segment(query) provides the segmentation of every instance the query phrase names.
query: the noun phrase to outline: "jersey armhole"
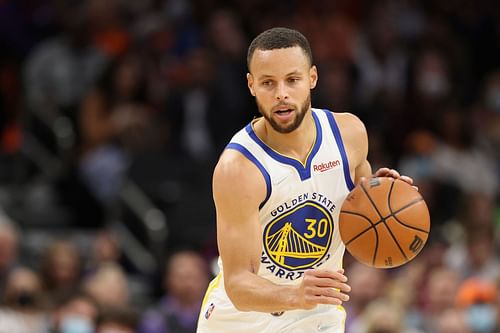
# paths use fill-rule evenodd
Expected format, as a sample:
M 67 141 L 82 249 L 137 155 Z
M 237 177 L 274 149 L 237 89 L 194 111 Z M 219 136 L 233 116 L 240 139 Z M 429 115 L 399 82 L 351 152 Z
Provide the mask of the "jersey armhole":
M 349 191 L 353 190 L 355 186 L 350 174 L 349 162 L 347 156 L 343 142 L 341 134 L 333 113 L 331 111 L 324 109 L 326 115 L 330 126 L 332 131 L 340 153 L 342 159 L 344 175 L 346 185 Z
M 227 145 L 225 149 L 232 149 L 237 151 L 244 155 L 244 156 L 254 164 L 255 164 L 262 174 L 266 183 L 266 197 L 259 206 L 259 211 L 263 207 L 268 200 L 272 192 L 271 181 L 270 175 L 264 167 L 250 151 L 242 145 L 237 143 L 232 142 Z

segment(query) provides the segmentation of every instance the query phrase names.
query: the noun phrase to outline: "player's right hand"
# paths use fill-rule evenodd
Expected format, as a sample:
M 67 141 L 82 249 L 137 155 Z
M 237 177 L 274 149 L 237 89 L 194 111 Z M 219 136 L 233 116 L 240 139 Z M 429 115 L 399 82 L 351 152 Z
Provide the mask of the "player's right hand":
M 346 294 L 352 289 L 347 283 L 347 277 L 343 274 L 344 270 L 331 271 L 320 269 L 306 270 L 299 288 L 300 307 L 304 309 L 311 309 L 315 307 L 319 304 L 341 305 L 344 301 L 348 301 L 350 297 Z

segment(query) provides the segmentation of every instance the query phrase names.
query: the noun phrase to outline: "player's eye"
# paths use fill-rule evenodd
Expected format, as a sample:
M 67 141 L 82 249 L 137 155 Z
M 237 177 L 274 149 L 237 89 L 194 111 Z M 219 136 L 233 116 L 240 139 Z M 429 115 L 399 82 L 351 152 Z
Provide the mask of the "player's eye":
M 270 80 L 265 80 L 267 81 L 263 81 L 261 84 L 264 86 L 270 86 L 272 85 L 272 81 Z
M 295 83 L 299 81 L 301 79 L 297 77 L 290 77 L 289 79 L 288 77 L 288 82 L 291 83 Z

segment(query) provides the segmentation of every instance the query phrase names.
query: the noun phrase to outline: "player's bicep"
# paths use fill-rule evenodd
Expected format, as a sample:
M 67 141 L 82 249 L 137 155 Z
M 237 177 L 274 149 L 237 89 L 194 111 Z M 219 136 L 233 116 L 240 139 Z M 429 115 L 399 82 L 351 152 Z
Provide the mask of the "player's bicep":
M 261 229 L 258 219 L 259 205 L 265 197 L 265 182 L 262 176 L 251 162 L 240 156 L 234 156 L 235 152 L 229 152 L 219 163 L 214 172 L 213 187 L 217 218 L 217 234 L 219 250 L 223 262 L 226 279 L 245 271 L 255 272 L 258 267 L 261 249 Z

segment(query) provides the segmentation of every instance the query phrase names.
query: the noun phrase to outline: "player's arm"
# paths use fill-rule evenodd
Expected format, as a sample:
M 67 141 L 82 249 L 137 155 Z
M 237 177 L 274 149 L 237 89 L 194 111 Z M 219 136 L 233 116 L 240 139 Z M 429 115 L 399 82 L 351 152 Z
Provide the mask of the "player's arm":
M 227 150 L 222 156 L 214 172 L 213 189 L 217 215 L 217 229 L 218 245 L 223 264 L 224 274 L 224 281 L 227 294 L 237 309 L 245 311 L 276 312 L 302 308 L 311 308 L 321 303 L 326 304 L 340 304 L 349 298 L 344 292 L 350 291 L 350 287 L 345 284 L 346 278 L 342 273 L 313 270 L 307 272 L 301 284 L 296 286 L 277 285 L 257 275 L 259 267 L 262 248 L 262 231 L 258 220 L 259 206 L 266 197 L 266 183 L 260 171 L 256 166 L 237 151 Z

